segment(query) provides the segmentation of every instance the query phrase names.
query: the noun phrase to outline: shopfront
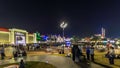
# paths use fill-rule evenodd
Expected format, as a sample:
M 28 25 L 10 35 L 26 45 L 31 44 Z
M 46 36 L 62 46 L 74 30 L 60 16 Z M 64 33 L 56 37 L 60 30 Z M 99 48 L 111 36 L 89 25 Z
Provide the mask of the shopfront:
M 24 45 L 32 43 L 36 43 L 37 42 L 36 39 L 36 34 L 34 33 L 30 34 L 25 30 L 13 28 L 11 29 L 4 28 L 0 28 L 0 45 L 5 44 L 6 44 L 21 45 L 19 44 Z
M 9 29 L 5 28 L 0 28 L 0 45 L 6 43 L 4 44 L 9 44 L 10 42 L 10 34 Z
M 16 29 L 10 29 L 10 34 L 11 44 L 20 45 L 21 44 L 22 45 L 26 45 L 28 42 L 28 32 L 26 30 Z

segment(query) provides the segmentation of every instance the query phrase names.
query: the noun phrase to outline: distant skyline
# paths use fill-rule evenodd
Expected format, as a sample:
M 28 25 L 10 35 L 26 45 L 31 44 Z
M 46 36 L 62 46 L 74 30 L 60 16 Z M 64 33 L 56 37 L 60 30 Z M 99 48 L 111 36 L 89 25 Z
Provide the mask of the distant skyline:
M 68 36 L 77 35 L 80 37 L 90 36 L 92 35 L 101 33 L 101 29 L 102 27 L 106 29 L 106 36 L 109 37 L 120 37 L 120 1 L 118 0 L 84 0 L 86 1 L 81 0 L 77 1 L 63 0 L 47 0 L 35 0 L 37 1 L 31 0 L 0 0 L 0 27 L 11 28 L 25 29 L 26 30 L 29 32 L 35 32 L 37 31 L 41 33 L 42 34 L 61 34 L 62 36 L 62 30 L 59 25 L 60 25 L 60 23 L 64 21 L 68 23 L 68 27 L 65 30 L 65 35 Z

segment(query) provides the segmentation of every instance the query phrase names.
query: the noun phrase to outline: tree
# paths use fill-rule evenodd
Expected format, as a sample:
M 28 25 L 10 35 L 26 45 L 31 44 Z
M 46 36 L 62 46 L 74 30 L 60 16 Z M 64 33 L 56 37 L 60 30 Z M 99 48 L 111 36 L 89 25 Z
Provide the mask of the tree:
M 101 38 L 98 36 L 93 36 L 93 39 L 92 37 L 91 41 L 95 41 L 94 45 L 95 44 L 96 46 L 99 40 L 100 42 Z
M 77 43 L 79 41 L 79 37 L 75 36 L 73 36 L 71 42 Z

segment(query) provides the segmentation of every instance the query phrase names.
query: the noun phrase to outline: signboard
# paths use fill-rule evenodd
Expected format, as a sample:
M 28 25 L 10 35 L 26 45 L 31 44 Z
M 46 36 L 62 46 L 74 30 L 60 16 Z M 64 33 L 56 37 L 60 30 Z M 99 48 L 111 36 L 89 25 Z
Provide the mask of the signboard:
M 18 44 L 22 44 L 25 45 L 26 43 L 26 34 L 21 32 L 15 32 L 15 44 L 20 45 Z
M 38 41 L 42 40 L 41 39 L 40 33 L 36 32 L 36 40 Z

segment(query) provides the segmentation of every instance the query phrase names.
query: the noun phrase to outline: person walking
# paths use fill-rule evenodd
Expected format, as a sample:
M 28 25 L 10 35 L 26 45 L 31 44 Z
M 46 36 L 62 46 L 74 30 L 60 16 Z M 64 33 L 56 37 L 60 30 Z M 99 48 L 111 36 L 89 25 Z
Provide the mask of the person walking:
M 15 52 L 14 55 L 14 60 L 17 60 L 18 54 L 18 52 Z
M 19 68 L 25 68 L 25 65 L 23 59 L 20 61 Z
M 83 53 L 83 51 L 82 46 L 78 46 L 78 47 L 80 51 L 80 61 L 82 56 L 83 56 L 83 59 L 86 60 L 86 57 Z
M 86 50 L 87 60 L 90 60 L 90 48 L 89 44 L 86 48 Z
M 4 49 L 4 47 L 2 47 L 1 52 L 1 59 L 3 60 L 5 56 Z
M 108 54 L 109 52 L 108 56 L 109 55 L 108 59 L 109 57 L 109 62 L 110 64 L 114 64 L 114 60 L 115 54 L 114 47 L 110 47 Z
M 75 61 L 75 45 L 73 45 L 72 50 L 72 60 Z
M 90 52 L 91 57 L 91 61 L 95 62 L 94 61 L 94 49 L 93 45 L 91 45 Z
M 79 48 L 78 49 L 78 45 L 76 45 L 75 52 L 75 62 L 79 62 L 80 60 L 81 52 Z
M 80 58 L 80 51 L 78 47 L 79 46 L 75 44 L 74 46 L 73 44 L 72 51 L 72 60 L 76 62 L 79 62 L 80 60 L 79 56 Z

